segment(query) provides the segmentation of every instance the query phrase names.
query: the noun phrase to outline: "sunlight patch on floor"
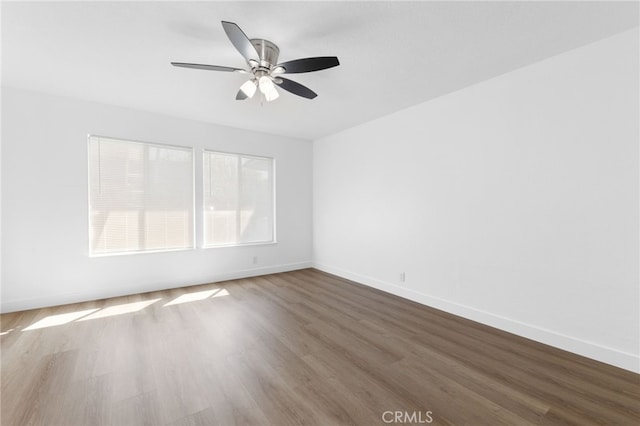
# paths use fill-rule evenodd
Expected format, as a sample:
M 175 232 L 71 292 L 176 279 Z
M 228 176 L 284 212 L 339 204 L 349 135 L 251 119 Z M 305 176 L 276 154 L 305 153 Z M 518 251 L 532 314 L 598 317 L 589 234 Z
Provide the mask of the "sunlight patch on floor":
M 96 319 L 132 313 L 140 311 L 163 299 L 157 297 L 156 299 L 122 304 L 67 313 L 47 316 L 25 328 L 21 331 L 27 331 L 67 324 L 75 321 L 76 322 Z M 163 305 L 164 307 L 202 300 L 227 296 L 231 294 L 224 288 L 217 288 L 217 289 L 188 293 L 182 295 Z M 0 333 L 0 336 L 8 334 L 14 330 L 12 329 Z
M 202 291 L 184 294 L 172 300 L 164 305 L 164 307 L 174 305 L 196 301 L 207 299 L 219 291 L 221 289 L 215 289 L 213 290 Z
M 160 298 L 150 300 L 117 305 L 106 307 L 94 313 L 83 318 L 79 319 L 79 321 L 91 320 L 101 318 L 119 315 L 136 312 L 141 310 L 162 299 Z
M 219 297 L 226 296 L 230 295 L 229 294 L 229 292 L 225 289 L 218 289 L 220 290 L 211 296 L 213 298 Z
M 165 307 L 180 304 L 203 300 L 210 298 L 225 296 L 230 295 L 226 289 L 214 289 L 212 290 L 202 291 L 184 294 L 177 297 L 164 305 L 162 306 Z
M 96 308 L 92 309 L 62 314 L 48 316 L 40 320 L 26 328 L 22 331 L 27 331 L 66 324 L 73 321 L 99 310 L 100 309 Z

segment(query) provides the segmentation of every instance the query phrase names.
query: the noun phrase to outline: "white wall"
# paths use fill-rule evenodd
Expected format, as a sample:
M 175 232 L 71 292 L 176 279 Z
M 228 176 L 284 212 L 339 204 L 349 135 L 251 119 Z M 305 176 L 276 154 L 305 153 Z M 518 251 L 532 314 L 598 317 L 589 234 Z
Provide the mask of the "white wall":
M 2 261 L 2 312 L 209 282 L 215 280 L 309 267 L 311 259 L 311 188 L 312 143 L 307 141 L 274 136 L 103 105 L 3 87 L 2 96 Z M 189 251 L 88 258 L 87 170 L 87 134 L 195 147 L 196 156 L 196 207 L 201 205 L 201 152 L 203 148 L 275 157 L 277 164 L 277 244 L 232 248 L 198 249 Z M 258 265 L 253 264 L 253 255 L 258 256 Z
M 634 371 L 639 371 L 640 304 L 638 259 L 639 213 L 638 28 L 314 142 L 314 262 L 321 269 L 472 319 Z M 400 282 L 400 272 L 406 272 L 406 282 Z

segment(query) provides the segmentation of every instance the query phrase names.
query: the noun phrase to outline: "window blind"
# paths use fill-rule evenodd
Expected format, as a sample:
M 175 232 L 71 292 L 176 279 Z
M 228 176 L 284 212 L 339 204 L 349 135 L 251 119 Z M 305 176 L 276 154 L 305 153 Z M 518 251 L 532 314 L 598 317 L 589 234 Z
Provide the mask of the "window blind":
M 194 247 L 193 157 L 193 150 L 189 148 L 130 141 L 101 137 L 89 136 L 89 190 L 90 254 L 95 255 L 186 249 Z
M 204 151 L 203 157 L 204 247 L 240 244 L 273 242 L 275 239 L 274 230 L 274 162 L 272 158 L 250 156 L 208 151 Z

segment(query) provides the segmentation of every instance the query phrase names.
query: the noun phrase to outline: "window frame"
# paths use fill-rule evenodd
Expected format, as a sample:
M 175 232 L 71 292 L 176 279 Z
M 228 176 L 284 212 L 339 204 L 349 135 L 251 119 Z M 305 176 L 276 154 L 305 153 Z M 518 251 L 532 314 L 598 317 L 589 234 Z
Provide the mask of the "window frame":
M 197 249 L 196 214 L 196 153 L 194 147 L 174 144 L 169 144 L 152 142 L 93 134 L 89 133 L 87 136 L 87 199 L 87 239 L 88 257 L 93 258 L 119 256 L 140 255 L 158 253 L 192 251 Z M 91 146 L 92 138 L 102 139 L 120 142 L 149 145 L 164 148 L 174 148 L 191 152 L 191 231 L 191 246 L 182 248 L 155 249 L 149 250 L 124 251 L 105 253 L 94 253 L 92 249 L 92 224 L 91 215 L 92 211 L 91 196 Z
M 277 187 L 276 158 L 274 157 L 218 150 L 202 148 L 202 186 L 201 211 L 202 221 L 201 219 L 202 230 L 201 234 L 202 238 L 200 248 L 203 249 L 215 249 L 252 246 L 273 245 L 278 244 L 277 237 Z M 206 228 L 207 230 L 205 215 L 206 210 L 205 201 L 205 155 L 208 153 L 219 154 L 245 158 L 266 159 L 271 160 L 271 184 L 272 192 L 271 196 L 272 200 L 272 224 L 271 241 L 242 242 L 237 242 L 225 244 L 206 244 Z

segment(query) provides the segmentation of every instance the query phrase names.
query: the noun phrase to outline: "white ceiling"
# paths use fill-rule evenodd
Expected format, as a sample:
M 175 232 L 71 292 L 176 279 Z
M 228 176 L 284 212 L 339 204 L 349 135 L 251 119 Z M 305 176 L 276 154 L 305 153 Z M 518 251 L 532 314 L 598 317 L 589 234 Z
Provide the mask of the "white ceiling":
M 59 3 L 2 2 L 2 85 L 16 87 L 287 136 L 314 139 L 345 129 L 600 39 L 638 25 L 638 2 L 333 2 L 81 2 Z M 235 101 L 235 94 L 246 77 L 240 74 L 203 71 L 171 67 L 169 61 L 189 62 L 244 67 L 243 59 L 228 40 L 220 24 L 221 19 L 236 22 L 250 38 L 264 38 L 279 44 L 281 61 L 313 56 L 339 56 L 340 67 L 313 73 L 289 76 L 320 94 L 312 101 L 282 91 L 279 100 L 262 106 L 257 100 Z

